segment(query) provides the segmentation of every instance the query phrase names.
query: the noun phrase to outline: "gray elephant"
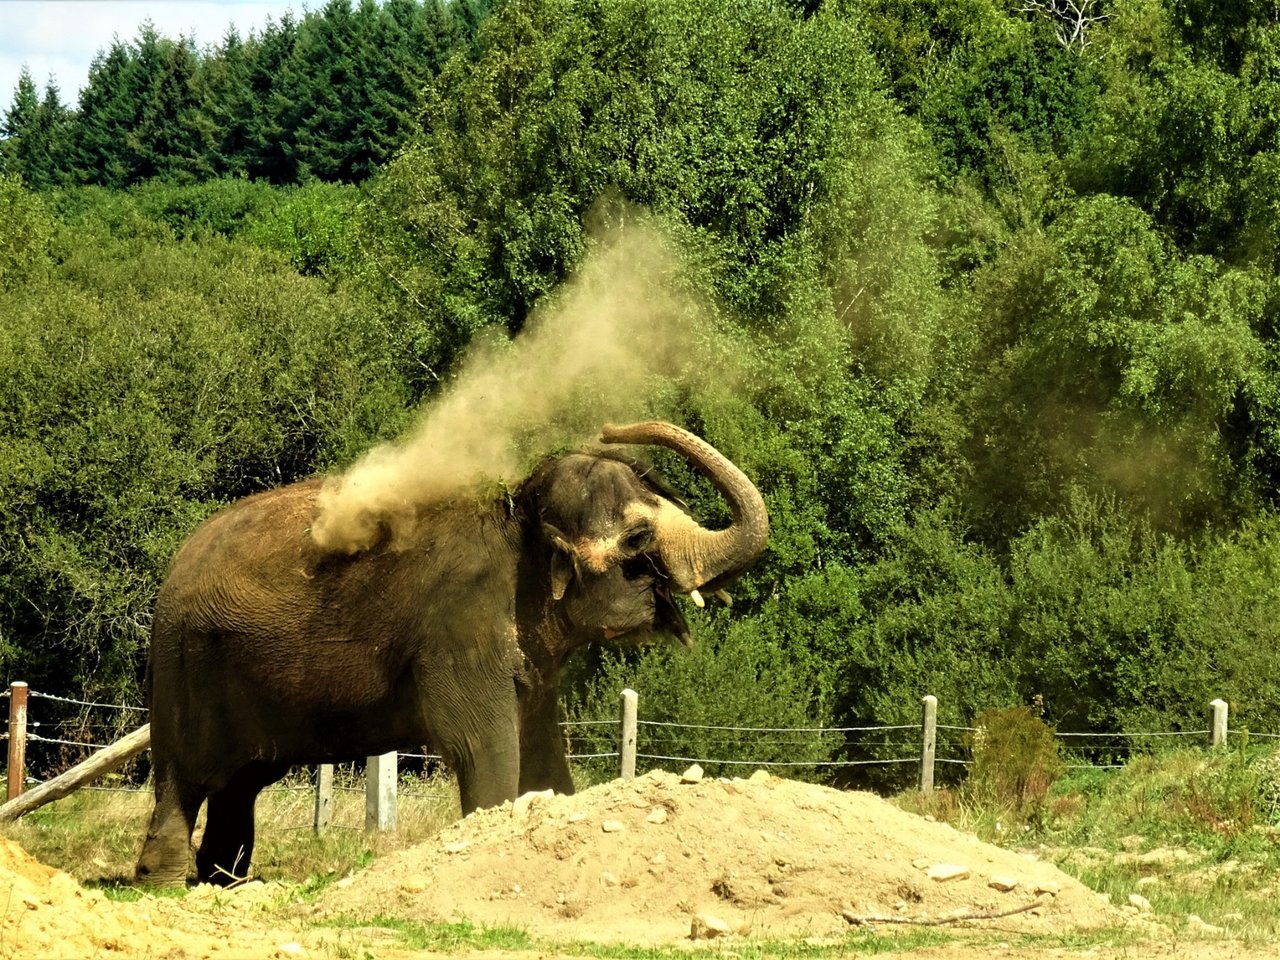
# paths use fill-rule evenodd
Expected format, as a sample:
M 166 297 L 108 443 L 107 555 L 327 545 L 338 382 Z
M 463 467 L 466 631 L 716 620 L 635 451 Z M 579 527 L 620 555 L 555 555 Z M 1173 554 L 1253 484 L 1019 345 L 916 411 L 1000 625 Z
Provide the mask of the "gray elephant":
M 438 750 L 457 777 L 464 814 L 539 788 L 573 792 L 559 727 L 558 678 L 571 652 L 594 641 L 641 641 L 656 630 L 688 640 L 688 628 L 672 594 L 717 590 L 747 569 L 764 549 L 769 521 L 760 493 L 739 469 L 705 441 L 671 424 L 654 421 L 602 430 L 605 443 L 656 444 L 676 450 L 713 481 L 732 509 L 732 523 L 722 531 L 702 528 L 632 461 L 602 450 L 561 455 L 544 461 L 509 497 L 457 499 L 422 507 L 408 542 L 383 542 L 353 556 L 323 552 L 308 535 L 323 481 L 309 480 L 246 498 L 208 519 L 180 548 L 157 597 L 148 666 L 155 807 L 137 868 L 139 880 L 171 884 L 186 881 L 193 825 L 207 799 L 206 828 L 195 859 L 199 881 L 221 883 L 246 872 L 253 849 L 255 797 L 295 764 L 347 761 L 426 743 Z

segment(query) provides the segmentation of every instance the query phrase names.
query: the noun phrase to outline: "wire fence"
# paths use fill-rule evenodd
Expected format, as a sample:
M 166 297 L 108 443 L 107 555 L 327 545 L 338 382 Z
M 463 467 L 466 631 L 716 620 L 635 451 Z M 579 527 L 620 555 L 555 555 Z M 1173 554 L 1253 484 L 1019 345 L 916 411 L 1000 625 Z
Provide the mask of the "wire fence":
M 731 775 L 749 769 L 772 769 L 799 778 L 903 784 L 915 766 L 921 786 L 932 786 L 934 765 L 942 769 L 942 780 L 959 780 L 973 761 L 975 726 L 935 723 L 926 709 L 920 723 L 788 727 L 690 723 L 634 719 L 634 728 L 628 735 L 625 718 L 573 719 L 561 725 L 569 762 L 587 769 L 589 778 L 607 777 L 640 761 L 645 768 L 682 768 L 697 763 L 710 773 Z M 28 785 L 61 773 L 146 721 L 147 711 L 142 705 L 96 701 L 25 690 L 25 748 L 19 762 Z M 1159 731 L 1055 731 L 1068 769 L 1118 769 L 1131 757 L 1172 742 L 1225 743 L 1227 735 L 1225 702 L 1213 701 L 1210 727 Z M 423 749 L 395 754 L 396 775 L 408 793 L 439 797 L 452 790 L 440 755 Z M 142 790 L 150 771 L 145 753 L 96 789 Z M 362 780 L 365 763 L 341 764 L 332 789 L 338 792 L 365 792 Z M 314 766 L 271 789 L 305 793 L 316 790 L 320 769 Z M 1280 733 L 1247 731 L 1248 738 L 1280 740 Z M 14 705 L 13 686 L 0 693 Z M 10 730 L 0 731 L 0 739 L 9 739 L 13 728 L 12 708 Z

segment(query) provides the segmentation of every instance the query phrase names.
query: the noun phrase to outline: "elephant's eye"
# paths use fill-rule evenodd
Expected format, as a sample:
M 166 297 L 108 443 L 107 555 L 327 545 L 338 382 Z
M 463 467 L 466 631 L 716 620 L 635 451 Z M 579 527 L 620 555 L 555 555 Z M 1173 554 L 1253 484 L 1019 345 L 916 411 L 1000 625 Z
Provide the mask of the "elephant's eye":
M 646 526 L 638 528 L 627 535 L 622 542 L 623 548 L 630 553 L 639 553 L 645 550 L 652 541 L 652 529 Z

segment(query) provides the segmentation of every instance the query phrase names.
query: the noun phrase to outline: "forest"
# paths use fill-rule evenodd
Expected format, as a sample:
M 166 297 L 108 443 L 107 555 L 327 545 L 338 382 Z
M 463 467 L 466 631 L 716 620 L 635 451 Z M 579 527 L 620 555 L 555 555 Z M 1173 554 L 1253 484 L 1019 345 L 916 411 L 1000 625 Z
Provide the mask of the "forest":
M 472 344 L 514 338 L 620 230 L 640 224 L 673 252 L 667 284 L 690 363 L 651 375 L 631 415 L 667 417 L 707 437 L 757 481 L 773 519 L 768 551 L 723 608 L 690 611 L 696 646 L 594 651 L 577 664 L 565 701 L 570 716 L 612 715 L 620 687 L 640 690 L 647 719 L 722 726 L 839 727 L 916 722 L 922 694 L 939 697 L 939 722 L 962 725 L 986 708 L 1031 704 L 1061 730 L 1202 729 L 1209 699 L 1229 700 L 1235 729 L 1280 732 L 1280 279 L 1280 3 L 1211 4 L 1201 0 L 739 0 L 505 0 L 330 0 L 322 9 L 202 48 L 143 26 L 99 55 L 75 106 L 21 78 L 0 130 L 0 676 L 52 693 L 139 704 L 152 600 L 174 549 L 202 518 L 246 493 L 352 465 L 370 446 L 402 436 L 456 377 Z M 865 744 L 820 735 L 772 749 L 792 761 L 874 756 Z M 701 517 L 724 512 L 716 492 L 678 462 L 654 459 Z

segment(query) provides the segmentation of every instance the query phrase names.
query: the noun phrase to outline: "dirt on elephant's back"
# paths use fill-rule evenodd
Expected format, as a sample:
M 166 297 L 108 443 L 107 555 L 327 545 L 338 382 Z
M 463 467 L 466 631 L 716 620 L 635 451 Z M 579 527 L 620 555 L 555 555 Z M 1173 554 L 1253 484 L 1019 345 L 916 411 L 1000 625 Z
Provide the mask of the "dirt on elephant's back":
M 570 797 L 532 795 L 459 821 L 428 842 L 387 857 L 325 893 L 321 908 L 343 914 L 390 915 L 436 921 L 465 919 L 488 926 L 512 926 L 557 939 L 655 945 L 726 932 L 756 937 L 839 936 L 848 930 L 851 917 L 929 922 L 964 914 L 967 925 L 1013 932 L 1062 933 L 1116 924 L 1120 914 L 1095 893 L 1051 865 L 987 844 L 947 826 L 904 812 L 872 794 L 840 791 L 757 774 L 748 779 L 685 781 L 673 774 L 654 772 L 631 781 L 616 781 Z

